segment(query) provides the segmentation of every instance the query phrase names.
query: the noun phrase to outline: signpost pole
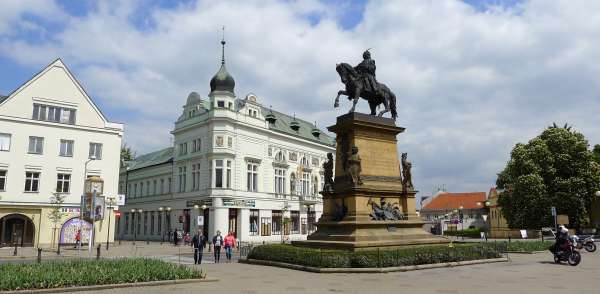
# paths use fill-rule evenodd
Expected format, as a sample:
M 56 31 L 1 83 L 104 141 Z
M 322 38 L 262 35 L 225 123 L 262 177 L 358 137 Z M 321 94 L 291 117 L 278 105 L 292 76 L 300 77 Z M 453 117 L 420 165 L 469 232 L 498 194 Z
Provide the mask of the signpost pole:
M 557 214 L 556 207 L 552 206 L 554 207 L 551 207 L 551 211 L 554 221 L 554 227 L 556 232 L 558 233 L 558 227 L 557 218 Z
M 95 227 L 95 206 L 96 194 L 96 190 L 94 189 L 92 193 L 91 206 L 90 213 L 91 225 L 90 236 L 88 242 L 88 252 L 90 256 L 91 256 L 93 248 L 94 235 Z

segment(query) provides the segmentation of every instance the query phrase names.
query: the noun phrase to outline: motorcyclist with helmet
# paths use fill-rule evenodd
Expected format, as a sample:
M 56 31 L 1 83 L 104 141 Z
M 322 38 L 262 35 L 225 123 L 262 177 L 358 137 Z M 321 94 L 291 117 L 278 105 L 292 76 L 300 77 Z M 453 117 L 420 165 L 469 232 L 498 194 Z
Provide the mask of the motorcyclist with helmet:
M 557 253 L 564 250 L 567 245 L 568 245 L 570 238 L 568 229 L 563 225 L 559 225 L 556 237 L 556 242 L 554 246 L 554 251 Z

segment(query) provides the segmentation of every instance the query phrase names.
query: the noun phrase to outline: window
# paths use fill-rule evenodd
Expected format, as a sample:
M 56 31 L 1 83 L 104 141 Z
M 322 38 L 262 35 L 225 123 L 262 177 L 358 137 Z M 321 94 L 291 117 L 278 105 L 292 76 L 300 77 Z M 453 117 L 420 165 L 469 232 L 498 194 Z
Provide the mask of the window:
M 231 137 L 227 137 L 228 145 L 229 148 L 232 148 L 233 146 L 233 138 Z
M 144 192 L 143 186 L 144 188 L 144 184 L 142 181 L 140 184 L 140 197 L 144 196 L 143 192 Z
M 217 101 L 217 107 L 220 108 L 224 108 L 225 106 L 225 101 Z
M 179 191 L 177 192 L 185 192 L 186 190 L 186 167 L 184 166 L 180 167 L 179 168 Z
M 261 226 L 260 230 L 261 236 L 270 236 L 271 234 L 271 218 L 266 217 L 262 217 L 264 218 L 261 218 Z
M 170 176 L 168 179 L 168 189 L 167 193 L 171 193 L 172 191 L 172 179 Z
M 249 231 L 249 235 L 254 236 L 255 236 L 259 234 L 258 228 L 259 214 L 259 210 L 253 209 L 249 211 L 251 212 L 250 213 L 249 222 L 250 226 Z
M 4 191 L 6 190 L 6 186 L 7 172 L 6 170 L 0 170 L 0 191 Z
M 11 138 L 11 134 L 1 133 L 0 134 L 0 151 L 10 151 Z
M 228 107 L 229 109 L 233 109 L 233 103 L 232 102 L 228 102 Z
M 300 212 L 298 211 L 292 211 L 290 212 L 291 220 L 291 233 L 294 234 L 300 234 Z
M 310 195 L 310 174 L 306 172 L 303 172 L 302 174 L 301 187 L 301 195 Z
M 192 152 L 197 152 L 201 151 L 201 139 L 196 139 L 194 140 L 193 141 L 193 147 Z
M 250 191 L 256 192 L 258 183 L 257 184 L 258 178 L 258 165 L 256 164 L 251 163 L 247 164 L 247 190 Z
M 96 160 L 100 160 L 102 157 L 102 144 L 100 143 L 90 143 L 89 153 L 89 157 L 90 159 L 94 158 Z
M 307 167 L 309 166 L 308 161 L 309 160 L 305 157 L 304 156 L 301 160 L 301 165 Z
M 157 214 L 157 235 L 160 235 L 162 232 L 162 212 L 159 211 Z
M 39 192 L 39 187 L 40 173 L 38 172 L 26 172 L 25 188 L 25 192 Z
M 192 190 L 194 191 L 198 191 L 200 188 L 200 164 L 192 164 Z
M 282 211 L 273 211 L 272 214 L 272 234 L 275 235 L 279 235 L 281 234 L 282 224 L 282 218 L 283 216 Z
M 153 195 L 156 195 L 157 193 L 157 180 L 153 180 Z
M 164 179 L 160 179 L 160 193 L 161 195 L 164 194 Z
M 74 109 L 38 104 L 34 104 L 33 108 L 33 112 L 32 119 L 36 120 L 45 121 L 68 124 L 75 124 L 75 118 L 76 110 Z
M 301 234 L 306 235 L 307 233 L 307 219 L 305 218 L 301 218 Z
M 223 186 L 223 160 L 215 160 L 215 185 L 213 185 L 217 188 L 222 188 Z
M 142 213 L 144 214 L 143 218 L 144 226 L 144 235 L 146 235 L 148 231 L 148 213 L 149 212 L 145 211 Z
M 314 166 L 319 166 L 319 158 L 315 157 L 312 157 L 311 159 L 313 167 Z
M 278 162 L 285 162 L 285 156 L 283 155 L 283 151 L 282 153 L 281 151 L 277 153 L 275 157 L 275 161 Z
M 30 136 L 29 138 L 28 153 L 35 154 L 42 154 L 43 152 L 43 145 L 44 139 L 45 138 L 41 137 Z
M 124 216 L 124 231 L 126 235 L 129 231 L 129 213 L 125 213 Z
M 61 138 L 60 142 L 60 146 L 59 155 L 61 156 L 68 157 L 72 157 L 73 155 L 73 151 L 74 141 L 72 140 L 62 140 Z
M 275 170 L 275 185 L 274 185 L 276 194 L 285 194 L 285 182 L 286 170 L 277 168 Z
M 179 155 L 186 155 L 187 153 L 187 143 L 183 143 L 179 144 Z
M 226 186 L 227 188 L 231 188 L 231 179 L 232 169 L 231 171 L 232 162 L 229 160 L 225 161 L 227 162 Z
M 69 193 L 70 191 L 70 183 L 71 175 L 69 174 L 58 174 L 57 177 L 57 181 L 56 192 L 63 193 Z
M 138 183 L 134 184 L 133 195 L 134 198 L 137 197 L 137 184 Z

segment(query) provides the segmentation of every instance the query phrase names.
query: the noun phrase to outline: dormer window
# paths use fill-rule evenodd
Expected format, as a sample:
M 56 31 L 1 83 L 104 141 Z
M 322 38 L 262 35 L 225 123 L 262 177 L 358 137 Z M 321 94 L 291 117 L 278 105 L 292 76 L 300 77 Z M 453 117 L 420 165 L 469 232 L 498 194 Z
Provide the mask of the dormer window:
M 249 116 L 254 117 L 256 118 L 258 115 L 258 111 L 254 109 L 249 109 L 248 114 L 249 112 Z
M 225 101 L 217 101 L 217 107 L 220 108 L 225 108 Z

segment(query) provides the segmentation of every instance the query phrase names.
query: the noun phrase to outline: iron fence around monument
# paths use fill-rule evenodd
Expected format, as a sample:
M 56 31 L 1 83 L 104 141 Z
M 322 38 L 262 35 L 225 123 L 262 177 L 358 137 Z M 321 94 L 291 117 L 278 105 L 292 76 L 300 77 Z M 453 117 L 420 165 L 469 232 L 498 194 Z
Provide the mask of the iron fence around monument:
M 499 258 L 507 255 L 507 244 L 499 242 L 491 242 L 487 243 L 478 243 L 443 245 L 408 246 L 402 248 L 390 249 L 380 248 L 353 252 L 349 251 L 320 249 L 316 249 L 279 244 L 253 246 L 249 245 L 245 248 L 240 248 L 240 258 L 272 261 L 307 266 L 321 268 L 378 268 L 430 264 Z

